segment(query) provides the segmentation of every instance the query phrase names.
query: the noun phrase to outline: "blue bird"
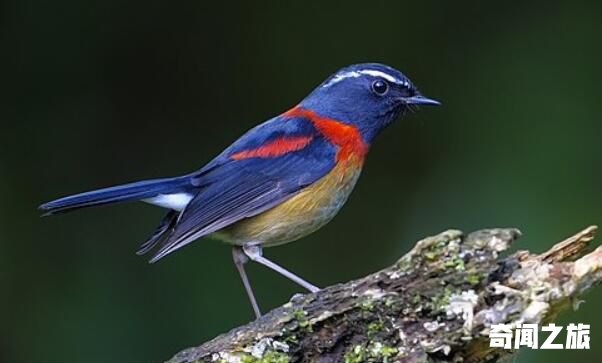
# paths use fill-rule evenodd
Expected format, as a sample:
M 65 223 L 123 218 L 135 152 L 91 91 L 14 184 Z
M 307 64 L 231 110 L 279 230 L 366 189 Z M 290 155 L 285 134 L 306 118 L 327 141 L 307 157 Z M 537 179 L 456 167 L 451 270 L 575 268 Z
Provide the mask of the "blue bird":
M 143 255 L 156 248 L 149 262 L 154 262 L 207 235 L 232 245 L 233 258 L 257 318 L 261 313 L 243 266 L 250 260 L 258 262 L 294 281 L 312 292 L 318 291 L 318 288 L 263 256 L 263 248 L 295 241 L 317 230 L 329 222 L 343 206 L 359 178 L 365 158 L 374 139 L 386 127 L 416 105 L 440 105 L 437 101 L 423 96 L 409 79 L 399 71 L 386 65 L 374 63 L 352 65 L 341 69 L 324 81 L 295 107 L 252 128 L 201 169 L 182 176 L 142 181 L 110 187 L 65 197 L 41 205 L 40 209 L 48 215 L 66 212 L 81 208 L 128 201 L 141 201 L 162 207 L 168 210 L 155 231 L 140 247 L 137 253 Z

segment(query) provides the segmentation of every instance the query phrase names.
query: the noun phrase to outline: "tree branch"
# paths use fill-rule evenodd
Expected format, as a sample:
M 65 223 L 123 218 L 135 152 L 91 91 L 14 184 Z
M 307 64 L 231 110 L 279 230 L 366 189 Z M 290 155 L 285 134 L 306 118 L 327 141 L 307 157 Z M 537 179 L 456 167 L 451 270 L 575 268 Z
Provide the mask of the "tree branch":
M 360 279 L 326 288 L 314 294 L 296 295 L 287 303 L 253 322 L 235 329 L 197 347 L 186 349 L 173 357 L 169 363 L 200 362 L 282 363 L 295 362 L 343 362 L 348 363 L 371 362 L 495 362 L 513 352 L 489 347 L 488 335 L 491 324 L 546 323 L 554 319 L 560 311 L 577 304 L 577 297 L 602 279 L 602 246 L 583 256 L 598 227 L 591 226 L 538 255 L 527 251 L 520 251 L 504 258 L 497 256 L 521 235 L 517 229 L 495 229 L 478 231 L 464 236 L 460 231 L 451 230 L 419 241 L 413 249 L 392 266 Z

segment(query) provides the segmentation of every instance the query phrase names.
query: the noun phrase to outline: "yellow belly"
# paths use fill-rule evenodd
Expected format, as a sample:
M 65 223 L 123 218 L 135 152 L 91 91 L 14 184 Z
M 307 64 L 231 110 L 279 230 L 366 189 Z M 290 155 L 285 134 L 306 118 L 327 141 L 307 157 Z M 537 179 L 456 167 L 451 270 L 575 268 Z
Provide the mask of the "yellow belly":
M 273 246 L 297 240 L 317 230 L 329 222 L 338 212 L 347 200 L 357 181 L 361 172 L 361 162 L 354 160 L 344 163 L 339 163 L 330 173 L 281 204 L 256 216 L 242 220 L 217 232 L 214 236 L 229 243 L 237 245 L 243 245 L 247 243 L 256 243 L 266 246 Z

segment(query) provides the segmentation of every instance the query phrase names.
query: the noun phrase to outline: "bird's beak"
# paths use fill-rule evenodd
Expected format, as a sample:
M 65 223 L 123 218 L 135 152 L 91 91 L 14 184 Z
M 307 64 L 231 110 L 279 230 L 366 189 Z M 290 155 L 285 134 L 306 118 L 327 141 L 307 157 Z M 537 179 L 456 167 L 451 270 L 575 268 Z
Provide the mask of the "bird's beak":
M 411 97 L 405 97 L 401 99 L 405 104 L 412 105 L 433 105 L 437 106 L 442 104 L 440 102 L 433 99 L 431 99 L 419 94 L 416 95 Z

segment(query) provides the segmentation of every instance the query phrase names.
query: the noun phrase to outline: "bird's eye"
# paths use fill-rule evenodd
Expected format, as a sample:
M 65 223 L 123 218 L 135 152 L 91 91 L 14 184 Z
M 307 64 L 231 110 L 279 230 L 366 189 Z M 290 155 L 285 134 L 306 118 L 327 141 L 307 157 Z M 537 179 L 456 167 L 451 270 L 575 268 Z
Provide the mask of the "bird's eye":
M 372 83 L 372 91 L 376 94 L 380 96 L 381 96 L 385 95 L 388 91 L 389 90 L 389 86 L 387 82 L 383 80 L 377 80 Z

